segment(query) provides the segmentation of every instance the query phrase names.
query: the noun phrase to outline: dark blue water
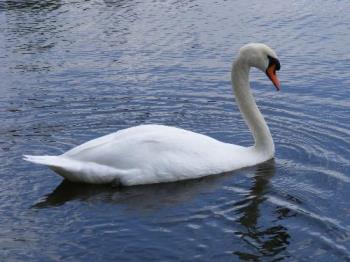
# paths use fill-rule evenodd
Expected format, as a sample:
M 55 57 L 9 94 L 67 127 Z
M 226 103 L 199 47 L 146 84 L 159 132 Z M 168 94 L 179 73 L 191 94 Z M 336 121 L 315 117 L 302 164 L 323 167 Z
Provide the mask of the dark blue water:
M 350 3 L 346 1 L 297 0 L 291 1 L 112 1 L 19 0 L 0 2 L 0 225 L 0 261 L 279 261 L 350 261 L 350 256 L 350 88 Z M 230 80 L 231 63 L 240 47 L 249 42 L 264 42 L 276 50 L 282 65 L 280 76 L 283 91 L 277 92 L 263 73 L 253 70 L 251 78 L 256 99 L 269 125 L 276 144 L 276 158 L 264 164 L 226 174 L 185 182 L 125 188 L 100 187 L 67 183 L 47 168 L 22 161 L 22 154 L 59 154 L 83 142 L 120 129 L 144 123 L 157 123 L 181 127 L 209 135 L 226 142 L 249 145 L 252 139 L 233 101 Z

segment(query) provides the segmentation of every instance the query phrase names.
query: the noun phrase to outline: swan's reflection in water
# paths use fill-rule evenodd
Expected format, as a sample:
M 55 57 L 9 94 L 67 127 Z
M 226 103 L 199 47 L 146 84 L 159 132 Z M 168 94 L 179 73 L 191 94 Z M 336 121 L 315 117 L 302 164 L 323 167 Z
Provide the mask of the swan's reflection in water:
M 129 187 L 113 187 L 109 185 L 94 185 L 74 183 L 64 180 L 61 183 L 53 192 L 47 195 L 44 199 L 33 206 L 35 208 L 45 208 L 62 205 L 69 201 L 79 200 L 82 201 L 105 201 L 124 205 L 133 210 L 137 210 L 141 212 L 146 211 L 154 211 L 166 207 L 189 201 L 200 194 L 213 191 L 226 179 L 230 179 L 230 174 L 224 174 L 216 176 L 211 176 L 199 179 L 160 184 L 144 185 Z
M 128 209 L 143 214 L 151 214 L 156 211 L 168 207 L 177 206 L 182 203 L 186 203 L 206 194 L 211 198 L 211 193 L 223 186 L 235 180 L 231 173 L 222 175 L 205 177 L 201 179 L 185 181 L 173 183 L 128 187 L 114 188 L 110 186 L 101 186 L 72 183 L 64 180 L 53 192 L 46 196 L 44 200 L 34 205 L 33 208 L 48 208 L 62 205 L 70 201 L 108 202 L 113 204 L 122 205 Z M 270 208 L 265 207 L 271 204 L 266 202 L 267 194 L 271 192 L 270 179 L 275 175 L 275 162 L 272 160 L 254 167 L 254 174 L 251 178 L 251 186 L 245 195 L 240 194 L 234 202 L 235 222 L 237 223 L 232 223 L 232 228 L 235 233 L 234 241 L 237 242 L 237 237 L 242 240 L 235 244 L 232 250 L 233 255 L 238 257 L 242 260 L 257 261 L 263 258 L 270 257 L 274 259 L 282 258 L 286 257 L 285 251 L 289 243 L 289 235 L 286 228 L 279 223 L 282 218 L 277 210 L 280 207 L 272 206 L 272 213 Z
M 267 197 L 266 195 L 269 191 L 270 180 L 275 173 L 275 164 L 274 159 L 256 166 L 255 176 L 253 178 L 253 183 L 247 196 L 242 200 L 234 204 L 239 207 L 237 211 L 240 215 L 238 221 L 242 229 L 236 233 L 248 246 L 247 251 L 235 251 L 234 254 L 238 256 L 241 260 L 258 261 L 267 257 L 271 257 L 275 260 L 279 254 L 286 250 L 289 243 L 290 236 L 284 226 L 274 223 L 268 222 L 269 227 L 266 228 L 259 223 L 259 219 L 263 219 L 263 215 L 260 210 L 259 206 L 266 201 Z M 285 258 L 285 254 L 278 258 L 281 259 Z M 276 220 L 275 216 L 272 220 Z M 278 215 L 277 211 L 275 214 Z

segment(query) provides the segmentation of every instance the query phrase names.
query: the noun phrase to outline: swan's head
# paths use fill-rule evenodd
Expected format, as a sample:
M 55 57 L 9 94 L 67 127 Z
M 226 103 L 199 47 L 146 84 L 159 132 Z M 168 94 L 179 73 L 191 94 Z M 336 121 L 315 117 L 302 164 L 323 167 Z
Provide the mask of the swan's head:
M 276 54 L 271 48 L 264 44 L 258 43 L 251 43 L 244 46 L 240 49 L 240 59 L 242 59 L 250 66 L 256 67 L 266 73 L 266 74 L 272 82 L 278 91 L 280 88 L 280 83 L 277 76 L 276 72 L 281 68 L 280 63 Z

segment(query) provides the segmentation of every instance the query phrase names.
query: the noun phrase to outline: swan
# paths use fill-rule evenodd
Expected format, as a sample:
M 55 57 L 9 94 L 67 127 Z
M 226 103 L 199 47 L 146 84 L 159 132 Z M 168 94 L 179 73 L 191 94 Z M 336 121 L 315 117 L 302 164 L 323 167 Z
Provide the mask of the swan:
M 246 147 L 222 142 L 204 135 L 179 128 L 161 125 L 141 125 L 121 130 L 84 143 L 58 156 L 38 156 L 24 155 L 24 160 L 35 163 L 45 165 L 63 177 L 73 182 L 81 182 L 95 184 L 115 183 L 119 185 L 129 186 L 136 185 L 169 182 L 197 178 L 209 175 L 222 173 L 262 163 L 274 157 L 275 149 L 273 140 L 268 127 L 256 104 L 249 85 L 249 72 L 251 67 L 255 67 L 265 72 L 278 91 L 281 87 L 275 71 L 281 68 L 276 53 L 267 45 L 259 43 L 250 43 L 242 47 L 239 51 L 237 59 L 233 63 L 231 75 L 233 90 L 237 104 L 253 136 L 255 142 L 254 146 Z

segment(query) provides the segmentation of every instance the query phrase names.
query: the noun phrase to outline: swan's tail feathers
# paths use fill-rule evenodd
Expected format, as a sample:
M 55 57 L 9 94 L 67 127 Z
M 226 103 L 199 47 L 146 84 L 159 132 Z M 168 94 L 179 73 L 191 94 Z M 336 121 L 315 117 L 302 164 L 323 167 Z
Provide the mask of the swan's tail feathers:
M 59 166 L 61 161 L 62 157 L 56 156 L 40 156 L 24 155 L 23 158 L 23 160 L 38 164 L 50 166 L 54 167 L 55 166 Z
M 72 159 L 62 156 L 36 156 L 27 155 L 23 156 L 24 161 L 25 160 L 33 163 L 45 165 L 49 167 L 54 171 L 63 177 L 71 181 L 76 182 L 80 182 L 97 184 L 114 183 L 121 183 L 117 180 L 120 180 L 123 175 L 123 171 L 110 167 L 92 162 L 84 162 L 77 160 Z

